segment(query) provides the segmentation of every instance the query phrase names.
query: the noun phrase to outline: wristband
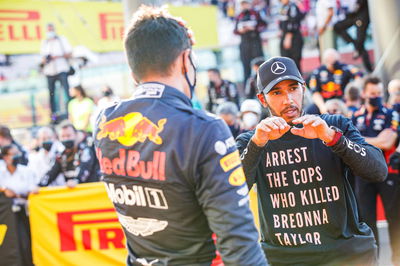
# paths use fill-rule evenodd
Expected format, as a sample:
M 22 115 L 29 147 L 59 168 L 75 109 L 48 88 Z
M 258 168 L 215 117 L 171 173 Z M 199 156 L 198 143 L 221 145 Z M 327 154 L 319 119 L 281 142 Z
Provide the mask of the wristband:
M 329 143 L 323 142 L 326 146 L 330 147 L 335 145 L 340 139 L 343 134 L 341 130 L 333 126 L 331 126 L 329 127 L 335 131 L 335 134 L 333 138 Z

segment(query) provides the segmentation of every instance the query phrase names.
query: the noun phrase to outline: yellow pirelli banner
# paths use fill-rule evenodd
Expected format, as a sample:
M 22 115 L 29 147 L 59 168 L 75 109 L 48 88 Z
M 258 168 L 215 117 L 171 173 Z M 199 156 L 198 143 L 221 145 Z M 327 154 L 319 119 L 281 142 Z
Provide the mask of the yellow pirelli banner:
M 38 194 L 29 196 L 29 206 L 32 240 L 32 247 L 34 263 L 38 266 L 57 265 L 125 265 L 127 254 L 125 247 L 125 237 L 112 204 L 108 197 L 103 183 L 89 183 L 80 185 L 72 189 L 62 187 L 56 188 L 42 188 Z
M 31 228 L 33 260 L 36 266 L 61 265 L 126 265 L 127 252 L 125 248 L 125 237 L 112 204 L 108 197 L 103 183 L 89 183 L 79 185 L 75 188 L 58 187 L 42 188 L 38 194 L 30 195 L 29 200 L 29 207 Z M 257 218 L 257 196 L 253 188 L 250 192 L 250 205 L 253 213 Z M 258 217 L 255 222 L 258 228 Z
M 83 45 L 96 52 L 120 51 L 124 48 L 122 42 L 124 28 L 123 7 L 121 3 L 98 2 L 47 1 L 33 0 L 18 0 L 8 1 L 0 0 L 0 54 L 39 53 L 41 41 L 46 38 L 46 24 L 51 22 L 55 24 L 58 34 L 65 36 L 73 46 Z M 194 31 L 198 48 L 218 46 L 217 31 L 217 9 L 213 6 L 198 6 L 194 7 L 184 6 L 172 6 L 168 9 L 174 15 L 182 17 Z

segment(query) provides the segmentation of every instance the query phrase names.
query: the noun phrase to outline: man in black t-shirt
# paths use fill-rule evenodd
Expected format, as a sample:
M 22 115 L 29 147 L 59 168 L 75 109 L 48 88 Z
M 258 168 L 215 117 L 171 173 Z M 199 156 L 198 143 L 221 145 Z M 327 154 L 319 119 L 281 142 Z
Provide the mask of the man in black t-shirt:
M 263 106 L 268 109 L 271 115 L 259 123 L 255 130 L 240 135 L 237 140 L 248 186 L 257 185 L 260 221 L 261 243 L 269 262 L 274 265 L 376 265 L 376 242 L 371 229 L 359 219 L 356 201 L 348 179 L 353 174 L 372 182 L 384 181 L 387 174 L 387 167 L 381 151 L 365 142 L 350 120 L 339 115 L 303 115 L 303 104 L 305 89 L 304 81 L 293 60 L 285 57 L 274 57 L 262 64 L 258 72 L 258 97 Z

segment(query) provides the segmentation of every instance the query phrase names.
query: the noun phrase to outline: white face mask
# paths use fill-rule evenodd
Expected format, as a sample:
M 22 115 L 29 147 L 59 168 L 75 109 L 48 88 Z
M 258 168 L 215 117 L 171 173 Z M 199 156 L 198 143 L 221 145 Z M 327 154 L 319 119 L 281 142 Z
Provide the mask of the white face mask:
M 252 129 L 258 124 L 259 120 L 258 116 L 255 114 L 251 112 L 249 112 L 244 114 L 242 119 L 244 126 L 246 130 Z
M 56 35 L 57 34 L 53 31 L 48 31 L 46 34 L 47 38 L 50 39 L 54 38 Z

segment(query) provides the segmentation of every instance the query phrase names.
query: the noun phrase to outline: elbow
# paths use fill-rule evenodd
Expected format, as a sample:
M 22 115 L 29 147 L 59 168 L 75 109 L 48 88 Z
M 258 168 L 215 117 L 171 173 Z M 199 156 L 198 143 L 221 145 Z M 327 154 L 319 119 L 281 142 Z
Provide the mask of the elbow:
M 378 167 L 376 169 L 378 170 L 375 173 L 375 174 L 371 181 L 374 182 L 382 182 L 386 180 L 388 173 L 388 168 L 384 160 L 382 161 L 384 162 L 380 162 Z

